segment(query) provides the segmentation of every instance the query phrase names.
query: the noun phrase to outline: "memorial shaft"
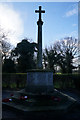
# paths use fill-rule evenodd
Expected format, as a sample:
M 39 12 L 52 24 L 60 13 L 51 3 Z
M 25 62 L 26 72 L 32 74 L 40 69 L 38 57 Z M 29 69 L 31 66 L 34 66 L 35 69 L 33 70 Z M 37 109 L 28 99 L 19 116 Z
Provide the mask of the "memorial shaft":
M 39 10 L 35 10 L 36 13 L 39 13 L 39 20 L 37 21 L 38 29 L 38 48 L 37 61 L 37 68 L 41 69 L 42 67 L 42 28 L 43 22 L 41 18 L 41 13 L 45 13 L 45 11 L 43 10 L 41 10 L 41 6 L 39 6 Z

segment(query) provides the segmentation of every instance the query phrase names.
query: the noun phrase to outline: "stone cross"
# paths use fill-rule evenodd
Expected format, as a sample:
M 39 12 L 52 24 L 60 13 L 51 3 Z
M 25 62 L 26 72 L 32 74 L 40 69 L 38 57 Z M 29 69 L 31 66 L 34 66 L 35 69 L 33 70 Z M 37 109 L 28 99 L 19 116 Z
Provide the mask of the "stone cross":
M 41 10 L 41 6 L 39 6 L 39 10 L 35 10 L 35 13 L 39 13 L 39 20 L 37 21 L 38 29 L 38 48 L 37 61 L 37 67 L 38 69 L 42 69 L 42 28 L 43 22 L 41 18 L 41 13 L 45 13 L 45 11 L 43 10 Z

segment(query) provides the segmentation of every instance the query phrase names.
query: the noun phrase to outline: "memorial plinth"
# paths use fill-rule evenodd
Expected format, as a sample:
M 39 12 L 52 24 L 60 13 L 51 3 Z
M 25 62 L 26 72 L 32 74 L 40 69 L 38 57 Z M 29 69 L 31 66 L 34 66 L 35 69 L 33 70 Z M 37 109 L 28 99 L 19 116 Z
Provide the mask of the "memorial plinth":
M 54 91 L 52 90 L 54 89 L 53 86 L 53 72 L 52 71 L 38 70 L 32 70 L 34 71 L 29 71 L 27 74 L 26 90 L 28 92 L 34 93 L 45 94 L 49 94 Z

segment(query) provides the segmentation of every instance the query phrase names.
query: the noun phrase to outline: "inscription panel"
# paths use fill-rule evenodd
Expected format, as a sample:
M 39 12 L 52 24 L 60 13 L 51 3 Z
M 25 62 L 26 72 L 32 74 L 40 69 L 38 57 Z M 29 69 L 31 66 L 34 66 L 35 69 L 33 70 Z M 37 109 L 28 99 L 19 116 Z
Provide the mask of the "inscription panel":
M 31 72 L 27 73 L 27 85 L 31 85 L 36 86 L 34 85 L 43 86 L 53 85 L 53 72 Z

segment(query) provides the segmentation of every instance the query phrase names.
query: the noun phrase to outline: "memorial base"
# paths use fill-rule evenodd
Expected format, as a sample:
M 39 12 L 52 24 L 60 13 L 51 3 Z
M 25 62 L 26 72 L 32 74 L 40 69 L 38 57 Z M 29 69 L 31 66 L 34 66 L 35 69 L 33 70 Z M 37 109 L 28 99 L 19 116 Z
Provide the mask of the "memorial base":
M 27 73 L 27 77 L 26 88 L 25 88 L 22 90 L 15 93 L 13 97 L 12 95 L 12 101 L 5 103 L 7 102 L 3 102 L 3 106 L 7 107 L 8 108 L 12 108 L 10 109 L 17 110 L 18 112 L 20 111 L 21 113 L 25 113 L 25 114 L 30 111 L 35 111 L 33 112 L 40 111 L 38 112 L 45 111 L 55 111 L 57 113 L 63 112 L 67 112 L 71 109 L 75 108 L 75 107 L 77 103 L 77 101 L 69 96 L 66 95 L 54 89 L 53 84 L 53 72 L 47 71 L 28 71 Z
M 53 72 L 51 71 L 42 71 L 38 70 L 40 71 L 36 70 L 38 71 L 35 70 L 33 71 L 29 71 L 27 74 L 26 90 L 26 92 L 34 93 L 35 95 L 35 93 L 40 94 L 49 94 L 53 92 L 54 91 L 53 82 Z

